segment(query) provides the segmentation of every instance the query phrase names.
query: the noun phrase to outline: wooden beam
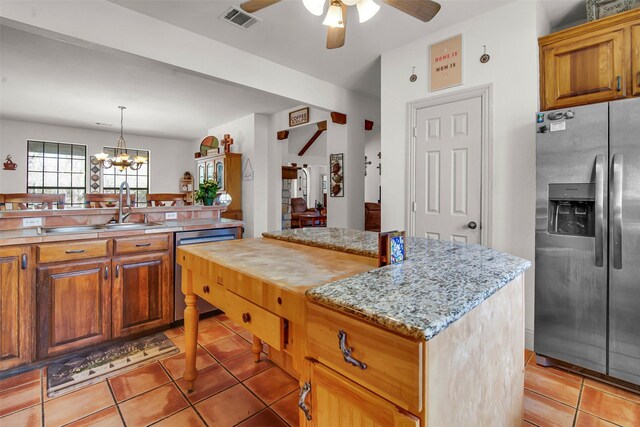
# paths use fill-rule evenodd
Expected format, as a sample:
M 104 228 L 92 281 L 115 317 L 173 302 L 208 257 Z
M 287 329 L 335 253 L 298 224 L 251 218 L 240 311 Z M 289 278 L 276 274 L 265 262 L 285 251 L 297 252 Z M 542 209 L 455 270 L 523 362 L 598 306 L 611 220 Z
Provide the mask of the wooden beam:
M 346 114 L 335 112 L 331 112 L 331 118 L 333 123 L 343 125 L 347 123 L 347 118 Z
M 365 127 L 364 125 L 365 131 L 371 131 L 373 129 L 374 123 L 374 122 L 369 120 L 365 120 Z
M 301 150 L 298 154 L 299 156 L 303 156 L 307 150 L 308 150 L 321 134 L 327 130 L 327 123 L 328 122 L 324 121 L 322 122 L 318 122 L 317 125 L 318 130 L 317 130 L 307 143 Z
M 283 140 L 288 138 L 289 133 L 290 132 L 286 130 L 284 131 L 278 131 L 277 134 L 277 139 L 279 140 Z

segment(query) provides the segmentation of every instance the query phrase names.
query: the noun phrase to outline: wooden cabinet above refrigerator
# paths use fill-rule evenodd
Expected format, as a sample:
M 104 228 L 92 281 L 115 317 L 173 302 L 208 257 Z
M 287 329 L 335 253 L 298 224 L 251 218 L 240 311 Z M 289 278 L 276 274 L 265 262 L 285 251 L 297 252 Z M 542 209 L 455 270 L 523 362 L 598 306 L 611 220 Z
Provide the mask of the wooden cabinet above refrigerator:
M 540 107 L 541 111 L 614 100 L 640 95 L 640 9 L 635 9 L 545 36 L 539 39 L 540 55 Z

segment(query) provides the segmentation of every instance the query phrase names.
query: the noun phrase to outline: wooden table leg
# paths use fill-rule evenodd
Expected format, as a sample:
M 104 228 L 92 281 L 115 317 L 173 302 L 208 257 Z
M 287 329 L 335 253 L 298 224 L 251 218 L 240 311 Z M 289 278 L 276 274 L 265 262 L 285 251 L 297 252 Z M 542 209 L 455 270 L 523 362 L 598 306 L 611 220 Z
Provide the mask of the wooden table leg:
M 185 294 L 185 300 L 186 306 L 184 314 L 185 346 L 186 367 L 183 378 L 187 383 L 189 393 L 193 392 L 194 388 L 194 382 L 197 378 L 198 372 L 196 368 L 196 358 L 197 346 L 199 311 L 197 307 L 197 296 L 194 294 Z
M 255 363 L 258 363 L 260 360 L 260 354 L 263 350 L 263 346 L 262 342 L 260 338 L 254 335 L 253 334 L 253 338 L 252 351 L 254 355 Z

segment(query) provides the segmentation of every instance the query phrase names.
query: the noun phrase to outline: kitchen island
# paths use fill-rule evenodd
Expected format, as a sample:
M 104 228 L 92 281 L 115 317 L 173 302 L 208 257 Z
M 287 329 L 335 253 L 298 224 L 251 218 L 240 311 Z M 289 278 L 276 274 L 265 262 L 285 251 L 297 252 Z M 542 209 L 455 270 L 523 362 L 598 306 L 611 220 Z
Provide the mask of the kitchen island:
M 213 303 L 253 333 L 255 358 L 259 363 L 263 340 L 270 345 L 270 359 L 301 380 L 300 417 L 302 425 L 359 425 L 363 424 L 405 426 L 520 425 L 522 413 L 524 327 L 523 318 L 523 272 L 530 267 L 530 262 L 482 246 L 409 238 L 407 242 L 408 259 L 401 264 L 377 268 L 377 233 L 316 228 L 268 233 L 262 238 L 193 246 L 177 252 L 178 262 L 183 266 L 183 290 L 187 304 L 185 319 L 187 364 L 184 379 L 198 388 L 195 354 L 197 337 L 196 298 L 201 297 Z

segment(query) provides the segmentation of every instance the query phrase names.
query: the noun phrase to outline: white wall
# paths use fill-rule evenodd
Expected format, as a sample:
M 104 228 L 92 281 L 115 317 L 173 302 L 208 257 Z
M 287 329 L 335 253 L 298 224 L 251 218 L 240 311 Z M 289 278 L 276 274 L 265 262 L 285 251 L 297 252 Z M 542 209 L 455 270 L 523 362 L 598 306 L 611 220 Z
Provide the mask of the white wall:
M 222 140 L 225 134 L 229 134 L 234 139 L 234 143 L 231 147 L 231 152 L 242 153 L 242 165 L 243 171 L 249 159 L 255 172 L 253 180 L 242 180 L 242 203 L 243 217 L 245 224 L 245 237 L 255 237 L 266 231 L 266 222 L 260 218 L 266 217 L 267 193 L 264 188 L 266 183 L 266 166 L 263 159 L 267 149 L 266 138 L 266 116 L 252 114 L 213 128 L 209 130 L 208 134 Z
M 547 17 L 539 16 L 538 4 L 531 1 L 518 1 L 473 18 L 382 55 L 382 128 L 381 141 L 383 165 L 382 172 L 382 229 L 406 229 L 406 214 L 409 202 L 406 198 L 406 176 L 408 133 L 407 103 L 417 100 L 488 84 L 492 84 L 493 180 L 493 220 L 491 226 L 492 247 L 534 261 L 535 181 L 535 141 L 534 120 L 537 107 L 538 56 L 537 33 L 542 26 L 538 21 Z M 463 33 L 463 77 L 464 85 L 436 92 L 428 92 L 428 60 L 429 44 Z M 531 348 L 533 337 L 533 297 L 534 277 L 533 268 L 526 273 L 526 317 L 527 345 Z M 483 51 L 483 44 L 487 44 L 487 51 L 491 56 L 490 63 L 482 64 L 478 60 Z M 416 66 L 417 82 L 410 83 L 406 74 Z
M 323 132 L 306 152 L 303 156 L 298 156 L 299 152 L 307 143 L 317 130 L 316 123 L 299 127 L 290 130 L 288 139 L 280 142 L 283 146 L 283 165 L 291 163 L 297 163 L 299 167 L 303 164 L 323 165 L 327 165 L 327 131 Z M 286 151 L 284 148 L 286 146 Z
M 2 119 L 0 123 L 0 157 L 4 160 L 9 153 L 18 166 L 16 171 L 0 171 L 0 193 L 26 192 L 27 139 L 83 144 L 87 145 L 87 156 L 103 151 L 103 146 L 115 146 L 120 132 L 109 132 Z M 172 140 L 154 137 L 135 135 L 127 135 L 125 130 L 125 137 L 128 148 L 150 150 L 150 192 L 176 192 L 180 190 L 179 181 L 185 171 L 194 171 L 194 162 L 192 146 L 189 141 Z M 87 173 L 87 189 L 89 184 L 89 173 Z
M 379 188 L 381 181 L 381 176 L 377 167 L 381 161 L 378 157 L 378 153 L 381 153 L 380 123 L 375 123 L 373 129 L 365 134 L 365 156 L 367 157 L 367 161 L 371 161 L 371 164 L 366 167 L 367 174 L 365 177 L 365 202 L 377 202 L 379 198 Z

